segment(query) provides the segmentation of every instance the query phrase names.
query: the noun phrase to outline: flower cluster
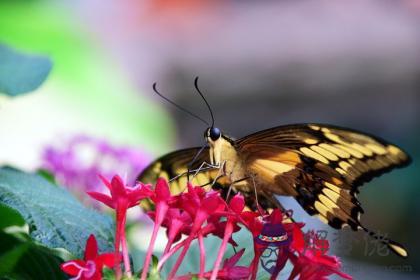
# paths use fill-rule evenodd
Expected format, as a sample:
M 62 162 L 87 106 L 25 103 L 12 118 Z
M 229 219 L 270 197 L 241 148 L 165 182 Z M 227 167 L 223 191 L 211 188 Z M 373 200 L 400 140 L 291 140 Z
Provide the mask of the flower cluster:
M 122 147 L 115 146 L 104 140 L 82 135 L 77 135 L 67 141 L 63 141 L 63 146 L 47 146 L 43 152 L 43 159 L 42 167 L 52 173 L 58 181 L 58 182 L 67 187 L 77 194 L 84 195 L 84 191 L 104 191 L 103 186 L 98 178 L 97 174 L 102 174 L 106 177 L 111 177 L 117 172 L 121 172 L 127 178 L 129 182 L 134 182 L 137 174 L 141 170 L 150 162 L 150 156 L 138 149 L 120 146 Z
M 114 256 L 111 260 L 106 253 L 108 262 L 97 261 L 97 254 L 88 254 L 84 261 L 71 261 L 62 265 L 64 271 L 72 275 L 77 275 L 74 279 L 99 279 L 103 265 L 114 267 L 116 278 L 121 280 L 122 274 L 120 261 L 121 254 L 125 270 L 125 276 L 132 277 L 125 233 L 126 212 L 128 208 L 138 205 L 141 200 L 148 199 L 154 203 L 154 210 L 147 213 L 154 222 L 153 231 L 140 278 L 148 279 L 150 267 L 158 231 L 162 227 L 166 229 L 168 242 L 154 270 L 159 272 L 171 256 L 180 251 L 180 253 L 168 276 L 169 279 L 256 279 L 260 263 L 271 275 L 271 279 L 276 279 L 288 261 L 294 266 L 289 279 L 326 279 L 327 275 L 336 274 L 347 279 L 351 277 L 339 271 L 341 264 L 337 258 L 325 255 L 329 246 L 328 241 L 322 240 L 312 231 L 305 235 L 302 230 L 303 224 L 294 222 L 289 212 L 284 213 L 277 209 L 269 213 L 262 210 L 256 211 L 246 211 L 244 197 L 238 193 L 227 202 L 221 197 L 219 192 L 213 190 L 207 191 L 200 187 L 187 184 L 187 191 L 177 195 L 172 195 L 167 181 L 163 179 L 158 179 L 155 187 L 139 183 L 132 187 L 126 186 L 119 176 L 114 176 L 110 182 L 101 176 L 105 186 L 110 190 L 110 195 L 94 192 L 88 192 L 89 196 L 116 210 L 117 223 Z M 244 253 L 245 247 L 229 258 L 223 261 L 227 245 L 238 247 L 232 235 L 243 227 L 250 231 L 253 237 L 254 258 L 248 266 L 242 266 L 236 265 Z M 185 275 L 176 275 L 194 239 L 198 241 L 199 247 L 200 259 L 198 271 Z M 204 244 L 204 238 L 211 234 L 217 236 L 222 240 L 212 271 L 205 271 L 206 255 Z M 275 255 L 276 259 L 264 262 L 270 255 Z M 269 267 L 268 263 L 275 263 Z M 72 270 L 67 268 L 72 265 Z

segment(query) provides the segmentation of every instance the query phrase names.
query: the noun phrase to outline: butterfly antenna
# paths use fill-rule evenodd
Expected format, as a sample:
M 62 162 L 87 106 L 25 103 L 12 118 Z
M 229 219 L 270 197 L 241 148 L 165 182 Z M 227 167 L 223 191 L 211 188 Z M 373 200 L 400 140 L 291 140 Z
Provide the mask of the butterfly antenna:
M 174 106 L 185 113 L 186 113 L 192 116 L 206 124 L 208 127 L 209 125 L 209 123 L 197 115 L 186 109 L 175 103 L 175 102 L 164 96 L 158 91 L 156 87 L 157 85 L 156 81 L 153 85 L 153 89 L 156 94 Z
M 214 126 L 214 116 L 211 108 L 208 102 L 201 91 L 200 90 L 198 86 L 198 81 L 199 77 L 197 76 L 194 81 L 195 88 L 202 98 L 207 106 L 211 116 L 212 122 L 211 128 L 212 127 Z

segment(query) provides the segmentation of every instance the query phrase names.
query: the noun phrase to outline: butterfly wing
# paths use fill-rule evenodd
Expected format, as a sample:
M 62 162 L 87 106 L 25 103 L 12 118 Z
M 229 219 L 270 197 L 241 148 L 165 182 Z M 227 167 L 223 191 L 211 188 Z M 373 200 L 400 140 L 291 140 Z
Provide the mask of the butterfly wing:
M 200 146 L 195 148 L 192 148 L 175 151 L 165 155 L 159 158 L 153 162 L 141 172 L 137 179 L 140 182 L 154 184 L 159 176 L 169 181 L 170 189 L 172 194 L 179 194 L 187 189 L 188 175 L 187 177 L 188 166 L 200 150 Z M 193 185 L 198 186 L 206 185 L 209 188 L 211 188 L 211 184 L 218 174 L 218 170 L 214 169 L 207 169 L 204 165 L 201 169 L 200 165 L 204 162 L 210 163 L 208 148 L 204 148 L 197 157 L 194 164 L 191 166 L 191 170 L 196 170 L 200 169 L 201 171 L 194 176 L 190 174 L 190 181 Z M 221 178 L 218 182 L 218 184 L 214 186 L 216 188 L 221 186 L 219 185 L 227 185 L 226 178 Z M 145 202 L 141 205 L 146 210 L 151 208 L 150 202 Z
M 355 230 L 360 226 L 360 215 L 363 211 L 356 197 L 359 186 L 375 177 L 396 167 L 404 166 L 410 162 L 410 158 L 401 149 L 378 138 L 361 132 L 329 125 L 311 124 L 302 124 L 277 127 L 252 134 L 236 141 L 235 147 L 242 156 L 248 168 L 248 173 L 256 174 L 258 185 L 264 192 L 294 196 L 300 205 L 311 215 L 316 215 L 323 221 L 335 228 L 341 228 L 347 224 Z
M 172 152 L 161 157 L 154 161 L 140 173 L 137 179 L 139 182 L 155 184 L 157 178 L 162 177 L 169 181 L 170 189 L 172 194 L 178 194 L 186 190 L 188 178 L 187 176 L 188 166 L 197 154 L 201 148 L 197 147 Z M 205 188 L 211 188 L 221 192 L 222 197 L 226 198 L 231 183 L 226 176 L 220 178 L 213 184 L 212 184 L 218 175 L 218 170 L 214 169 L 206 170 L 204 166 L 194 177 L 190 174 L 191 183 L 196 186 L 206 185 Z M 209 149 L 205 148 L 196 159 L 194 164 L 191 166 L 191 170 L 198 169 L 203 162 L 210 163 L 209 154 Z M 248 193 L 243 193 L 247 207 L 251 209 L 255 210 L 255 196 L 253 191 Z M 266 209 L 272 209 L 277 207 L 276 201 L 269 199 L 261 199 L 260 205 Z M 152 202 L 147 200 L 143 200 L 141 205 L 143 209 L 148 210 L 152 208 Z M 230 198 L 237 192 L 231 190 Z

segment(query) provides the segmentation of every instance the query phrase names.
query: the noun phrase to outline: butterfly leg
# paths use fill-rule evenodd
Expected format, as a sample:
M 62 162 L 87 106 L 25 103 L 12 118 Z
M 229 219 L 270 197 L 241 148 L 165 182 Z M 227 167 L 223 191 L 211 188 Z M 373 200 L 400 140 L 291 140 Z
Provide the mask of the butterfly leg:
M 219 166 L 208 164 L 210 163 L 204 162 L 200 165 L 200 167 L 196 169 L 189 170 L 178 175 L 170 179 L 169 182 L 171 182 L 178 179 L 179 178 L 184 176 L 187 175 L 189 180 L 189 175 L 193 173 L 195 173 L 194 177 L 195 176 L 197 172 L 198 173 L 202 171 L 205 171 L 214 169 L 219 168 Z M 208 166 L 205 166 L 206 165 Z
M 199 172 L 203 171 L 203 169 L 207 170 L 212 169 L 219 169 L 219 171 L 221 167 L 218 165 L 213 165 L 204 161 L 199 167 L 198 169 L 194 170 L 195 171 L 192 178 L 196 177 Z
M 219 168 L 218 172 L 216 176 L 211 185 L 213 186 L 217 181 L 219 179 L 224 176 L 225 176 L 225 170 L 224 172 L 226 161 L 224 161 L 219 165 L 218 169 Z
M 234 185 L 235 184 L 249 179 L 251 177 L 245 177 L 240 179 L 239 179 L 232 182 L 229 187 L 225 200 L 228 201 L 233 187 Z
M 264 214 L 261 207 L 260 206 L 258 198 L 258 193 L 256 188 L 255 175 L 253 174 L 251 174 L 250 177 L 252 181 L 255 197 L 255 201 L 257 209 L 259 212 L 262 217 Z

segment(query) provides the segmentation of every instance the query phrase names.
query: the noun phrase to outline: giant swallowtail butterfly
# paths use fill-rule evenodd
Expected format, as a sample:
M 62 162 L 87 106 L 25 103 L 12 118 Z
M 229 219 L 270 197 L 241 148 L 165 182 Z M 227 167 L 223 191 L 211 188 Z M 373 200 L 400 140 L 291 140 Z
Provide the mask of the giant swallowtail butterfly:
M 154 183 L 159 176 L 170 180 L 171 192 L 175 194 L 185 191 L 188 179 L 195 185 L 221 190 L 222 194 L 226 196 L 228 191 L 239 192 L 245 195 L 247 206 L 255 210 L 257 203 L 265 209 L 281 207 L 274 195 L 293 196 L 308 214 L 314 215 L 335 229 L 340 229 L 348 226 L 354 230 L 364 230 L 374 235 L 361 224 L 360 219 L 363 210 L 356 196 L 362 184 L 394 168 L 405 166 L 410 162 L 409 156 L 398 147 L 372 135 L 349 129 L 330 125 L 318 124 L 301 124 L 281 126 L 257 132 L 237 140 L 228 137 L 212 124 L 204 133 L 207 147 L 198 147 L 176 151 L 163 156 L 151 163 L 138 177 L 139 182 Z M 407 252 L 404 247 L 393 241 L 380 238 L 390 249 L 402 257 L 407 257 Z M 144 209 L 152 206 L 144 204 Z

